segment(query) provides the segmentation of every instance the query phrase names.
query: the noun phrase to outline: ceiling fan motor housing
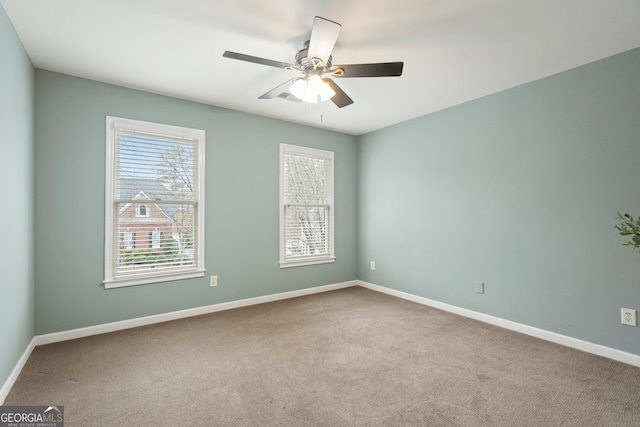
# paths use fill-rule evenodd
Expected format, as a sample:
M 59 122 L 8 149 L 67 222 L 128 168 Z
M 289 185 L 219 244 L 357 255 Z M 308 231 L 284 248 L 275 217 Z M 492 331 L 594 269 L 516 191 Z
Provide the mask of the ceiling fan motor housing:
M 304 48 L 297 52 L 295 59 L 295 65 L 302 71 L 306 74 L 316 72 L 320 74 L 329 72 L 331 67 L 332 56 L 330 56 L 324 64 L 319 58 L 308 58 L 308 50 L 310 41 L 304 42 Z

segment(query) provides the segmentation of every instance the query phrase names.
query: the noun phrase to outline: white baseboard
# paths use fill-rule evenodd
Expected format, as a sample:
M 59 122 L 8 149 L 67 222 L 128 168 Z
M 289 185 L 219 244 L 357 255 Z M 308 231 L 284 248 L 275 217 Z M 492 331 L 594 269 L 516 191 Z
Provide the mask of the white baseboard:
M 30 342 L 7 379 L 0 390 L 0 405 L 3 405 L 5 400 L 14 384 L 35 347 L 35 336 Z
M 158 323 L 206 314 L 243 307 L 303 296 L 356 286 L 358 281 L 349 281 L 340 283 L 321 286 L 275 294 L 222 303 L 206 306 L 160 314 L 109 323 L 42 335 L 35 336 L 35 345 L 42 345 L 74 339 L 111 332 Z
M 358 285 L 368 289 L 376 291 L 432 307 L 497 326 L 569 347 L 618 361 L 640 367 L 640 356 L 567 336 L 537 328 L 511 321 L 459 307 L 385 287 L 362 281 L 357 281 Z

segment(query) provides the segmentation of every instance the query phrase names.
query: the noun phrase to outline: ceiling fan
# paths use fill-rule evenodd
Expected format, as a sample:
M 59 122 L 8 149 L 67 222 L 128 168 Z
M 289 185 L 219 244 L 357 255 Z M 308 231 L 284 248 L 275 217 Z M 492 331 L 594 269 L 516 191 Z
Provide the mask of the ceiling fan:
M 310 38 L 295 56 L 295 64 L 286 63 L 229 51 L 223 52 L 223 57 L 301 72 L 305 76 L 292 79 L 261 95 L 259 99 L 271 99 L 277 97 L 287 98 L 290 94 L 305 102 L 320 102 L 331 99 L 340 109 L 354 102 L 334 81 L 326 76 L 340 78 L 402 76 L 403 62 L 395 62 L 333 65 L 331 55 L 341 28 L 341 24 L 316 16 L 314 20 Z

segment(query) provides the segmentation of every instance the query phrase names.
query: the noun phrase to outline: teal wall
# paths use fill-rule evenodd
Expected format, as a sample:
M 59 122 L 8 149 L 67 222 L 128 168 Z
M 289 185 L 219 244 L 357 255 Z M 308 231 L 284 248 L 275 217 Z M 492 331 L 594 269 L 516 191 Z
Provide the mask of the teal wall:
M 34 336 L 34 320 L 33 295 L 34 291 L 33 260 L 34 243 L 33 226 L 34 217 L 33 200 L 33 112 L 34 108 L 33 69 L 20 41 L 2 6 L 0 6 L 0 56 L 2 64 L 0 68 L 0 182 L 2 186 L 2 201 L 0 205 L 0 223 L 2 227 L 2 242 L 0 248 L 0 388 L 6 380 Z
M 35 124 L 35 231 L 37 238 L 35 253 L 35 334 L 43 334 L 167 312 L 352 280 L 356 279 L 357 141 L 355 137 L 96 82 L 36 69 L 35 78 L 36 107 Z M 206 130 L 205 263 L 207 277 L 202 278 L 105 290 L 103 286 L 105 153 L 105 119 L 108 115 Z M 279 143 L 303 145 L 335 151 L 335 231 L 336 263 L 285 269 L 279 269 L 278 201 Z M 218 288 L 208 287 L 208 275 L 219 275 Z
M 359 228 L 358 275 L 361 280 L 640 355 L 640 328 L 620 325 L 620 307 L 640 309 L 640 254 L 620 244 L 624 241 L 614 228 L 616 210 L 640 216 L 640 48 L 591 64 L 362 136 L 359 140 Z M 486 281 L 486 294 L 474 293 L 474 281 Z M 369 261 L 376 261 L 376 271 L 369 270 Z

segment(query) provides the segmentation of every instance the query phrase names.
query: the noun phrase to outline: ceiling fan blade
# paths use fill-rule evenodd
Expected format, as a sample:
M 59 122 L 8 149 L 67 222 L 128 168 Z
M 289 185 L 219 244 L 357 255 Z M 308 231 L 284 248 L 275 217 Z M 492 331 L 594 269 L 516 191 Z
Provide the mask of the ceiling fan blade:
M 308 53 L 308 58 L 310 59 L 317 58 L 321 60 L 322 64 L 326 64 L 332 52 L 342 26 L 338 23 L 316 16 L 313 25 L 309 42 Z
M 322 81 L 329 85 L 335 94 L 331 99 L 334 103 L 334 104 L 340 108 L 342 108 L 351 104 L 354 102 L 334 81 L 328 78 L 323 78 Z
M 299 78 L 294 78 L 280 85 L 266 93 L 260 96 L 259 99 L 272 99 L 276 97 L 277 97 L 283 93 L 288 91 L 289 89 Z
M 335 65 L 331 69 L 331 71 L 335 77 L 380 77 L 401 76 L 403 69 L 403 62 L 390 62 L 386 63 L 356 64 Z
M 223 57 L 254 63 L 285 69 L 293 69 L 297 71 L 298 67 L 292 64 L 266 59 L 249 55 L 228 51 L 223 52 Z

